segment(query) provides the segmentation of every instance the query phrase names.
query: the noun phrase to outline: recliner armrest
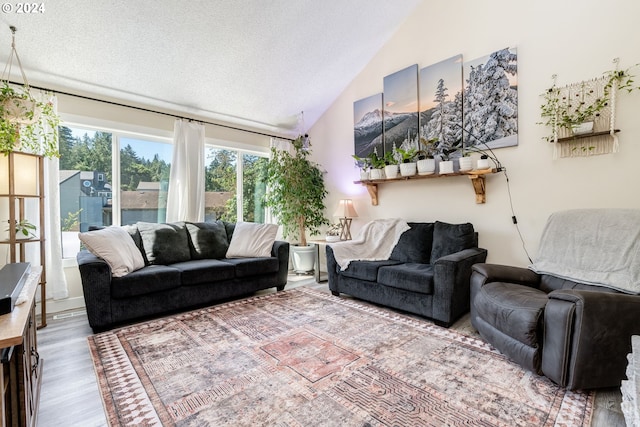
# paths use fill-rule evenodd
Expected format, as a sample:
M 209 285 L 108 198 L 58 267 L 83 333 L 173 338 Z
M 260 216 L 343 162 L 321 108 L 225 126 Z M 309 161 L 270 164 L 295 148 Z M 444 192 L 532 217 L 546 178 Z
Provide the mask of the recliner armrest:
M 483 284 L 493 282 L 502 282 L 513 283 L 538 288 L 540 283 L 540 276 L 536 273 L 526 268 L 496 264 L 480 263 L 474 265 L 472 268 L 473 274 L 481 276 L 483 280 Z
M 584 389 L 596 387 L 620 386 L 620 381 L 624 378 L 627 364 L 627 355 L 631 350 L 631 336 L 640 334 L 640 296 L 619 293 L 601 292 L 590 290 L 566 289 L 551 292 L 545 310 L 545 330 L 542 361 L 542 370 L 545 375 L 560 385 L 573 389 Z
M 289 242 L 276 240 L 273 245 L 271 254 L 278 259 L 279 264 L 278 275 L 278 286 L 282 286 L 286 285 L 287 281 L 288 274 L 289 256 L 290 246 Z
M 81 250 L 77 255 L 77 259 L 83 290 L 83 294 L 87 311 L 88 320 L 90 325 L 94 330 L 98 330 L 112 323 L 111 310 L 111 282 L 112 274 L 111 269 L 105 261 L 86 250 Z

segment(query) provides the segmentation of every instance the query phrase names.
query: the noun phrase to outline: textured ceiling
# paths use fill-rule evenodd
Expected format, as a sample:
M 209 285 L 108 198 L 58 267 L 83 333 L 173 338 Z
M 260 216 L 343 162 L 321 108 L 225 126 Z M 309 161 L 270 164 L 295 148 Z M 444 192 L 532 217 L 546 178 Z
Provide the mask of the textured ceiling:
M 17 27 L 16 46 L 28 78 L 33 85 L 168 110 L 275 131 L 299 130 L 300 111 L 304 111 L 304 126 L 308 129 L 374 56 L 422 0 L 212 0 L 208 1 L 148 0 L 44 0 L 44 13 L 16 14 L 17 2 L 7 3 L 15 10 L 0 15 L 0 60 L 4 67 L 10 52 L 11 35 L 9 24 Z M 14 64 L 12 80 L 18 75 Z

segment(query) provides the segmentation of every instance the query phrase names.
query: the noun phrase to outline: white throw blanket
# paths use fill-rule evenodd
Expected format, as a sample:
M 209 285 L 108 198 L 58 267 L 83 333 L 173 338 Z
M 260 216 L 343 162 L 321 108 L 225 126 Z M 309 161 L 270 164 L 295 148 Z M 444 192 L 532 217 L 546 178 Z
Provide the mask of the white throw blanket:
M 640 210 L 628 209 L 579 209 L 555 213 L 550 216 L 543 231 L 537 257 L 529 268 L 540 274 L 548 274 L 578 282 L 609 287 L 629 294 L 640 294 Z
M 410 226 L 404 221 L 400 219 L 383 219 L 381 220 L 376 220 L 366 223 L 353 240 L 328 244 L 333 250 L 336 261 L 341 268 L 341 271 L 346 270 L 352 260 L 365 260 L 369 261 L 382 260 L 388 260 L 402 233 L 410 229 Z

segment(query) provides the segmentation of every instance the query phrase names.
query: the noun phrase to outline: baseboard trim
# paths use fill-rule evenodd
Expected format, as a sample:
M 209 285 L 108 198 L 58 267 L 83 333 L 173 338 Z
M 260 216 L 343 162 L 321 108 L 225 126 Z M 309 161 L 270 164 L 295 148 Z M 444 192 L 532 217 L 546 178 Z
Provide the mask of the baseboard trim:
M 76 297 L 60 300 L 47 300 L 47 315 L 71 310 L 84 309 L 85 305 L 84 298 L 82 297 Z M 40 306 L 39 302 L 36 306 L 36 312 L 39 313 L 40 311 Z

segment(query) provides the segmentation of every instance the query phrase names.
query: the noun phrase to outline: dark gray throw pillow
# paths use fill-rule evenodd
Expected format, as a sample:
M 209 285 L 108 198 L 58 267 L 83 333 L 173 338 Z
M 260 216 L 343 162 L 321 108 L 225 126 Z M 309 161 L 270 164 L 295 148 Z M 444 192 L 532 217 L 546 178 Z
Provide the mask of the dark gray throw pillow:
M 185 223 L 181 222 L 161 224 L 152 223 L 138 222 L 137 226 L 140 233 L 145 254 L 148 261 L 151 264 L 167 265 L 179 262 L 187 261 L 191 259 L 191 255 Z
M 444 256 L 449 255 L 467 249 L 474 247 L 475 240 L 474 233 L 474 229 L 472 223 L 456 224 L 452 224 L 436 221 L 434 227 L 433 242 L 433 246 L 431 254 L 431 263 Z
M 186 227 L 189 234 L 191 254 L 192 259 L 221 259 L 225 257 L 229 244 L 227 238 L 227 234 L 224 223 L 219 221 L 209 223 L 205 222 L 197 223 L 186 223 Z
M 411 228 L 402 234 L 390 257 L 390 259 L 406 263 L 422 263 L 426 264 L 430 263 L 431 249 L 432 250 L 434 223 L 415 223 L 409 222 L 408 224 Z

